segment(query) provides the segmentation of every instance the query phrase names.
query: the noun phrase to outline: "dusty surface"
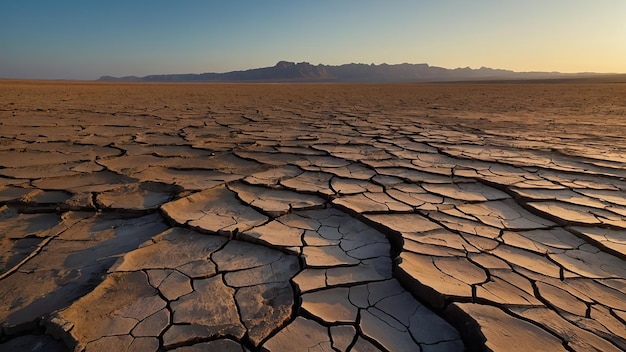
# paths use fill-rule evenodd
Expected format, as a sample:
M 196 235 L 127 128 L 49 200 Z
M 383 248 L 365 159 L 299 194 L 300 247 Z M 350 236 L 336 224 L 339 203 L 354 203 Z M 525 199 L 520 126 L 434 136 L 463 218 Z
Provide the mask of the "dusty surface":
M 242 85 L 103 84 L 1 81 L 0 94 L 0 350 L 173 351 L 372 351 L 535 350 L 618 351 L 626 348 L 626 84 Z

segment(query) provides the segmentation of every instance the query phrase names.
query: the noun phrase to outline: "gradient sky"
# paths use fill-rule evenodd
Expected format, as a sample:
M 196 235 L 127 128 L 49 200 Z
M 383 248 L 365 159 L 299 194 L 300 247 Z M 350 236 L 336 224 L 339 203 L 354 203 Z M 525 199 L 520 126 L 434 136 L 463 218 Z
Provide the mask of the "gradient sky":
M 113 76 L 182 73 L 220 72 L 270 66 L 281 60 L 318 64 L 371 63 L 422 63 L 449 68 L 482 66 L 520 71 L 605 72 L 626 73 L 626 0 L 379 0 L 305 0 L 301 1 L 253 0 L 206 1 L 200 0 L 0 0 L 0 78 L 95 79 L 104 74 Z

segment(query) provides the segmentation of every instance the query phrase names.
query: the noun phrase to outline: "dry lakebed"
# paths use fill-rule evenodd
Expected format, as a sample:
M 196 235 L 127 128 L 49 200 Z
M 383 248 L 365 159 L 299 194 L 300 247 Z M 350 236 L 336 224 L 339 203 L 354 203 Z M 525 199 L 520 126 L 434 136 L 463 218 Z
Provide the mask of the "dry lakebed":
M 555 82 L 403 84 L 160 84 L 29 81 L 0 81 L 0 351 L 465 351 L 625 351 L 626 347 L 626 84 Z

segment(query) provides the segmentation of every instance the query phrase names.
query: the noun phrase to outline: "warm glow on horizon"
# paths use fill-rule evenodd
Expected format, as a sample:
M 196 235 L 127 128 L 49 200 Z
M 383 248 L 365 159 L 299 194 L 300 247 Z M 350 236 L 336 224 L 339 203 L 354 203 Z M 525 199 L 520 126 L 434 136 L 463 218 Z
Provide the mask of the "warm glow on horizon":
M 102 75 L 114 76 L 183 73 L 220 72 L 270 66 L 281 60 L 333 65 L 355 62 L 366 63 L 423 63 L 448 68 L 481 66 L 519 71 L 626 73 L 626 26 L 623 16 L 626 12 L 626 1 L 614 0 L 595 2 L 581 0 L 529 1 L 520 2 L 485 0 L 471 2 L 458 0 L 432 2 L 428 1 L 322 1 L 311 3 L 272 1 L 263 3 L 235 1 L 229 2 L 185 1 L 176 2 L 124 1 L 91 2 L 77 1 L 5 1 L 0 4 L 0 47 L 4 48 L 0 60 L 0 78 L 42 78 L 95 79 Z

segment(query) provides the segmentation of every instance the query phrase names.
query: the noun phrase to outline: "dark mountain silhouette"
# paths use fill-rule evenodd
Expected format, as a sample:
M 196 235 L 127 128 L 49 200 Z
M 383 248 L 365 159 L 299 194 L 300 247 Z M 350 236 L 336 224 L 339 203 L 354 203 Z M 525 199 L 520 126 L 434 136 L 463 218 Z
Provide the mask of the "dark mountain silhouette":
M 152 82 L 361 82 L 374 83 L 397 82 L 430 82 L 465 81 L 522 80 L 579 79 L 600 76 L 600 74 L 586 73 L 567 74 L 555 72 L 520 72 L 482 67 L 478 69 L 464 68 L 449 69 L 423 64 L 365 64 L 346 64 L 337 66 L 325 65 L 312 65 L 306 62 L 298 63 L 280 61 L 274 67 L 269 67 L 222 73 L 181 74 L 151 75 L 142 77 L 130 76 L 122 77 L 102 76 L 97 81 Z

